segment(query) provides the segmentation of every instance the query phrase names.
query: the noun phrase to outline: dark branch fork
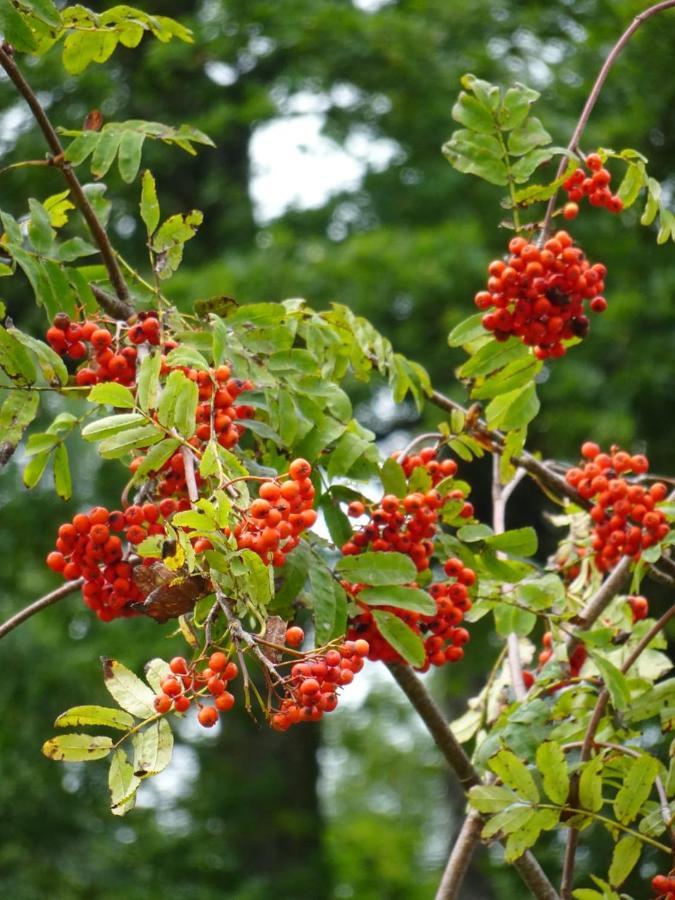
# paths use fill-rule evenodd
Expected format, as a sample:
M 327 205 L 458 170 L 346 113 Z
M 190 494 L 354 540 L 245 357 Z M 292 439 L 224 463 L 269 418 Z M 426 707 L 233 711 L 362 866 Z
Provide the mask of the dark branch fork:
M 12 50 L 6 42 L 0 46 L 0 64 L 20 94 L 29 106 L 51 152 L 51 164 L 60 170 L 70 189 L 73 200 L 85 219 L 93 239 L 100 252 L 116 296 L 114 297 L 99 289 L 94 291 L 95 298 L 105 312 L 117 319 L 126 319 L 133 314 L 134 310 L 129 300 L 128 288 L 107 233 L 86 195 L 80 182 L 70 164 L 64 157 L 64 149 L 50 120 L 35 93 L 26 81 L 14 60 Z

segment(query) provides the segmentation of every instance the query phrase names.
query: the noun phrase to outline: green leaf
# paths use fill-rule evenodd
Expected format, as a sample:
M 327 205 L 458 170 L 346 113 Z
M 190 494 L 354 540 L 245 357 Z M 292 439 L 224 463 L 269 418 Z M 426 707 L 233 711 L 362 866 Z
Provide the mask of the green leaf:
M 31 243 L 37 252 L 41 254 L 47 254 L 50 250 L 57 234 L 51 226 L 50 217 L 43 205 L 31 197 L 28 202 L 30 211 L 30 219 L 28 227 L 28 233 Z
M 365 440 L 350 432 L 345 432 L 339 440 L 330 457 L 327 469 L 328 478 L 332 479 L 339 475 L 342 476 L 347 475 L 354 464 L 372 444 Z
M 23 386 L 31 385 L 36 381 L 37 373 L 31 357 L 21 342 L 5 328 L 0 325 L 0 368 L 4 370 L 10 379 Z
M 332 502 L 330 495 L 326 494 L 321 500 L 320 504 L 320 508 L 323 513 L 331 538 L 337 547 L 340 547 L 344 544 L 353 536 L 352 528 L 348 518 L 337 503 Z
M 552 139 L 550 135 L 544 128 L 539 119 L 535 117 L 530 117 L 521 125 L 511 132 L 508 139 L 507 145 L 509 153 L 514 156 L 521 156 L 527 153 L 536 147 L 549 144 Z
M 602 789 L 603 783 L 601 774 L 604 764 L 603 756 L 597 756 L 582 766 L 581 773 L 579 780 L 579 800 L 582 808 L 595 812 L 599 811 L 603 806 Z
M 544 791 L 552 802 L 561 806 L 567 802 L 570 784 L 568 769 L 564 753 L 560 745 L 551 741 L 546 741 L 539 746 L 536 753 L 536 761 L 538 769 L 542 775 Z
M 629 824 L 638 814 L 641 808 L 650 795 L 654 782 L 660 771 L 660 764 L 658 760 L 648 754 L 644 755 L 631 761 L 622 785 L 615 798 L 613 806 L 617 820 L 623 824 Z
M 462 378 L 473 378 L 485 375 L 502 368 L 512 361 L 530 356 L 530 351 L 522 342 L 515 338 L 511 338 L 507 341 L 501 343 L 493 339 L 483 346 L 462 366 L 458 370 L 458 375 Z
M 93 386 L 90 391 L 87 398 L 91 402 L 102 404 L 108 404 L 120 408 L 127 408 L 131 409 L 135 407 L 135 402 L 133 394 L 130 389 L 120 384 L 113 382 L 105 382 Z
M 134 774 L 134 768 L 129 762 L 123 749 L 117 749 L 113 755 L 109 772 L 108 784 L 111 797 L 111 810 L 114 815 L 123 815 L 132 808 L 135 802 L 136 791 L 142 780 Z
M 522 829 L 531 818 L 535 815 L 536 811 L 529 805 L 514 803 L 501 812 L 489 819 L 482 830 L 481 835 L 484 839 L 489 839 L 500 833 L 507 835 Z
M 167 364 L 171 367 L 178 367 L 185 366 L 199 370 L 208 371 L 210 367 L 203 355 L 195 348 L 183 344 L 178 347 L 171 350 L 166 359 Z
M 65 159 L 70 162 L 73 166 L 78 166 L 87 159 L 87 157 L 93 153 L 97 145 L 100 136 L 96 132 L 90 131 L 85 131 L 69 144 L 65 151 Z
M 241 553 L 241 557 L 245 564 L 247 571 L 247 587 L 249 594 L 249 600 L 256 605 L 263 607 L 268 605 L 273 595 L 270 567 L 252 550 L 244 549 Z
M 164 426 L 168 428 L 173 427 L 175 419 L 175 410 L 179 395 L 182 390 L 184 385 L 189 381 L 182 371 L 174 370 L 169 375 L 162 391 L 157 413 L 158 421 Z
M 353 582 L 359 582 L 369 585 L 396 585 L 409 583 L 415 580 L 418 571 L 411 559 L 404 554 L 393 552 L 370 552 L 344 557 L 337 562 L 336 569 L 342 576 Z
M 625 675 L 611 662 L 599 654 L 592 651 L 588 654 L 591 656 L 593 662 L 599 670 L 612 699 L 612 703 L 617 710 L 623 710 L 628 708 L 631 704 L 631 695 L 627 683 Z
M 135 718 L 124 711 L 116 708 L 111 708 L 92 705 L 85 705 L 70 708 L 56 718 L 55 727 L 67 727 L 83 725 L 105 726 L 125 731 L 135 726 Z
M 129 413 L 109 416 L 91 423 L 82 429 L 82 435 L 86 440 L 97 441 L 118 434 L 126 429 L 130 429 L 146 421 L 145 417 L 138 413 Z
M 540 96 L 538 92 L 519 83 L 516 83 L 506 91 L 498 112 L 498 118 L 499 126 L 504 130 L 510 130 L 521 125 L 528 115 L 532 105 Z
M 153 658 L 145 664 L 144 669 L 146 680 L 155 693 L 161 693 L 161 682 L 167 677 L 171 675 L 171 670 L 169 664 L 164 660 L 160 658 Z
M 180 445 L 180 439 L 168 438 L 154 445 L 145 456 L 143 460 L 135 471 L 134 478 L 137 481 L 150 473 L 159 471 L 166 461 L 171 458 Z
M 471 788 L 469 792 L 469 802 L 472 807 L 483 814 L 492 814 L 500 812 L 513 803 L 518 799 L 514 792 L 507 787 L 492 785 L 479 785 Z
M 151 689 L 132 672 L 121 663 L 109 658 L 102 658 L 105 687 L 123 709 L 142 719 L 155 715 L 154 702 L 154 695 Z
M 199 400 L 199 391 L 197 383 L 191 380 L 186 378 L 180 388 L 175 402 L 174 417 L 174 424 L 179 433 L 188 439 L 193 435 L 196 428 L 196 412 Z
M 643 162 L 634 163 L 629 161 L 625 174 L 617 191 L 617 194 L 624 204 L 624 210 L 633 205 L 637 199 L 642 189 L 647 183 L 647 176 L 645 166 Z
M 125 130 L 122 135 L 119 145 L 118 167 L 121 178 L 127 183 L 133 182 L 137 175 L 140 167 L 142 150 L 143 144 L 145 140 L 145 134 L 130 130 Z
M 2 31 L 4 40 L 11 44 L 17 50 L 30 53 L 36 49 L 36 41 L 32 31 L 25 19 L 10 2 L 0 2 L 0 31 Z
M 126 429 L 115 435 L 104 439 L 100 444 L 98 450 L 99 454 L 105 458 L 113 459 L 122 457 L 128 452 L 135 449 L 144 449 L 162 440 L 164 436 L 163 432 L 153 425 L 145 425 L 137 428 Z
M 152 239 L 152 248 L 157 255 L 157 259 L 155 269 L 160 278 L 168 278 L 176 271 L 182 260 L 184 243 L 193 237 L 203 220 L 202 212 L 193 209 L 190 213 L 174 215 L 165 221 L 155 233 Z
M 539 810 L 518 828 L 510 833 L 505 845 L 504 861 L 508 863 L 514 862 L 528 849 L 536 843 L 542 830 L 549 830 L 556 827 L 559 821 L 559 814 L 558 810 L 544 809 Z
M 481 322 L 485 313 L 478 313 L 464 320 L 452 329 L 448 336 L 448 343 L 450 347 L 459 347 L 468 344 L 477 339 L 486 335 L 486 330 Z
M 23 483 L 29 489 L 35 487 L 41 479 L 45 471 L 51 456 L 51 451 L 45 451 L 30 458 L 23 472 Z
M 550 160 L 560 148 L 548 147 L 533 150 L 520 158 L 511 168 L 511 174 L 516 183 L 522 183 L 528 180 L 531 175 L 541 164 Z
M 497 130 L 494 118 L 490 109 L 474 96 L 461 91 L 458 98 L 452 109 L 452 117 L 461 124 L 472 131 L 487 134 L 494 134 Z
M 325 644 L 330 638 L 332 634 L 336 616 L 337 604 L 335 589 L 336 583 L 329 570 L 323 566 L 313 565 L 309 568 L 309 577 L 316 636 L 315 636 L 317 647 Z
M 471 543 L 481 541 L 485 541 L 493 536 L 492 530 L 488 525 L 482 524 L 476 524 L 474 525 L 467 525 L 460 528 L 457 532 L 457 536 L 462 542 Z
M 437 611 L 435 602 L 428 592 L 421 589 L 396 585 L 365 588 L 358 593 L 358 600 L 374 606 L 391 606 L 401 609 L 415 611 L 427 615 L 434 615 Z
M 98 248 L 81 238 L 76 236 L 59 244 L 56 250 L 56 254 L 59 261 L 64 262 L 72 262 L 84 256 L 88 256 L 98 252 Z
M 617 843 L 614 848 L 612 859 L 608 874 L 609 881 L 613 887 L 620 887 L 636 865 L 640 857 L 642 850 L 642 842 L 638 837 L 631 835 L 624 835 Z
M 92 156 L 91 167 L 92 174 L 97 178 L 101 178 L 106 175 L 117 154 L 123 134 L 121 131 L 108 129 L 104 129 L 100 134 Z
M 140 206 L 141 217 L 146 227 L 147 233 L 150 239 L 158 226 L 160 215 L 160 209 L 156 189 L 156 185 L 155 180 L 150 170 L 145 170 L 142 177 L 142 186 Z
M 132 741 L 134 748 L 133 770 L 135 775 L 142 778 L 157 774 L 165 769 L 171 760 L 173 748 L 173 736 L 169 725 L 166 719 L 162 718 L 133 736 Z
M 46 450 L 51 450 L 56 446 L 59 441 L 59 435 L 52 433 L 33 433 L 28 439 L 26 446 L 26 455 L 31 456 L 42 452 Z
M 543 366 L 542 362 L 532 356 L 516 359 L 488 377 L 481 383 L 472 386 L 471 397 L 478 400 L 489 399 L 514 390 L 534 381 Z
M 511 530 L 501 534 L 493 535 L 486 537 L 485 542 L 495 550 L 522 556 L 532 556 L 537 552 L 538 544 L 537 534 L 531 526 L 518 529 Z
M 381 467 L 380 477 L 385 493 L 394 495 L 400 498 L 405 497 L 408 491 L 406 477 L 400 464 L 392 458 L 388 458 Z
M 39 405 L 39 394 L 35 392 L 28 392 L 16 390 L 9 390 L 0 407 L 0 468 L 8 461 L 26 430 L 36 416 Z
M 513 790 L 524 799 L 532 803 L 539 803 L 540 795 L 532 775 L 526 765 L 510 750 L 502 749 L 488 761 L 488 766 L 501 780 L 505 785 Z
M 506 638 L 510 633 L 514 633 L 521 637 L 529 634 L 535 627 L 538 619 L 534 613 L 519 608 L 510 604 L 502 603 L 494 608 L 495 627 L 499 635 Z
M 552 608 L 563 602 L 565 598 L 565 589 L 559 578 L 553 574 L 548 574 L 536 580 L 523 582 L 517 586 L 517 598 L 522 604 L 535 611 Z
M 95 760 L 106 757 L 113 748 L 113 740 L 107 736 L 93 736 L 86 734 L 78 734 L 74 733 L 54 737 L 43 744 L 42 751 L 44 755 L 53 760 L 75 762 Z
M 373 617 L 379 631 L 382 636 L 405 661 L 418 668 L 423 666 L 426 656 L 424 645 L 421 637 L 417 634 L 395 614 L 381 610 L 373 610 Z
M 141 409 L 147 412 L 155 409 L 158 401 L 160 386 L 159 377 L 162 363 L 160 351 L 153 351 L 145 357 L 141 363 L 137 378 L 137 390 L 136 395 L 138 403 Z
M 501 186 L 506 185 L 508 181 L 508 171 L 503 160 L 503 150 L 497 138 L 487 134 L 478 134 L 472 131 L 464 130 L 459 130 L 454 132 L 449 141 L 444 144 L 442 150 L 447 159 L 454 168 L 461 172 L 475 175 L 493 184 Z
M 72 481 L 69 464 L 67 449 L 63 443 L 59 443 L 55 449 L 53 458 L 55 490 L 58 496 L 65 500 L 69 500 L 72 495 Z
M 525 427 L 538 413 L 540 406 L 535 384 L 530 384 L 494 398 L 486 409 L 486 420 L 489 428 L 501 428 L 505 430 L 510 430 Z

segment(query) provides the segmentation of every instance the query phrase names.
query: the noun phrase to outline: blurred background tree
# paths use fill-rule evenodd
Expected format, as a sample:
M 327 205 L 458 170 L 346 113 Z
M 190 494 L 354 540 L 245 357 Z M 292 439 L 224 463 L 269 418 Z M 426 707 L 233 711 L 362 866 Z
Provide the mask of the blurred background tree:
M 449 112 L 465 71 L 502 83 L 522 81 L 542 92 L 539 114 L 557 142 L 564 143 L 609 46 L 644 3 L 631 0 L 453 0 L 230 0 L 166 1 L 161 8 L 195 30 L 194 45 L 146 43 L 139 52 L 118 51 L 107 65 L 75 78 L 65 76 L 55 53 L 25 68 L 57 124 L 76 129 L 92 108 L 100 108 L 107 121 L 141 118 L 198 125 L 218 144 L 196 160 L 164 147 L 149 147 L 145 160 L 156 173 L 164 211 L 200 208 L 207 218 L 169 292 L 187 308 L 194 298 L 226 293 L 246 302 L 303 295 L 317 307 L 336 299 L 369 318 L 404 352 L 427 366 L 437 387 L 462 397 L 451 373 L 462 357 L 445 346 L 446 331 L 469 313 L 489 261 L 503 251 L 498 189 L 452 171 L 439 152 L 454 126 Z M 176 761 L 155 787 L 146 786 L 144 806 L 122 823 L 109 816 L 103 796 L 104 769 L 52 766 L 39 752 L 57 712 L 92 696 L 101 653 L 137 666 L 153 654 L 171 655 L 173 644 L 152 622 L 100 624 L 72 597 L 21 627 L 1 644 L 5 675 L 0 738 L 4 777 L 0 783 L 0 890 L 13 900 L 140 900 L 165 895 L 177 898 L 419 900 L 432 896 L 461 807 L 458 791 L 384 670 L 372 673 L 320 730 L 308 727 L 280 738 L 241 716 L 216 735 L 198 735 L 186 724 Z M 565 361 L 544 370 L 543 411 L 533 426 L 531 444 L 548 456 L 573 459 L 585 437 L 648 451 L 656 470 L 669 470 L 674 402 L 668 365 L 673 349 L 675 269 L 632 211 L 619 220 L 592 209 L 574 229 L 592 259 L 607 263 L 609 311 Z M 672 188 L 675 14 L 667 14 L 638 32 L 610 77 L 588 129 L 585 149 L 632 146 L 649 156 L 652 173 Z M 54 585 L 43 563 L 59 521 L 94 501 L 114 504 L 121 486 L 118 471 L 78 447 L 76 496 L 66 509 L 45 486 L 30 497 L 20 485 L 20 458 L 0 482 L 1 522 L 0 614 L 5 617 Z M 465 663 L 437 675 L 434 684 L 451 717 L 462 711 L 466 697 L 480 690 L 486 657 L 498 655 L 486 627 L 476 627 Z M 45 155 L 25 108 L 3 78 L 0 82 L 0 149 L 2 164 Z M 395 408 L 383 388 L 367 395 L 355 388 L 360 416 L 391 450 L 422 424 L 407 405 Z M 134 218 L 139 192 L 112 178 L 113 240 L 135 265 L 145 266 L 142 240 Z M 53 171 L 23 168 L 2 175 L 2 206 L 18 216 L 27 196 L 44 197 L 61 189 Z M 516 897 L 520 888 L 493 855 L 479 855 L 466 898 Z M 19 280 L 4 287 L 12 316 L 23 323 L 32 314 L 36 333 L 45 328 Z M 541 518 L 533 492 L 523 487 L 510 513 L 514 523 Z M 552 843 L 544 858 L 554 875 L 562 850 Z M 479 509 L 487 513 L 485 490 L 478 489 Z

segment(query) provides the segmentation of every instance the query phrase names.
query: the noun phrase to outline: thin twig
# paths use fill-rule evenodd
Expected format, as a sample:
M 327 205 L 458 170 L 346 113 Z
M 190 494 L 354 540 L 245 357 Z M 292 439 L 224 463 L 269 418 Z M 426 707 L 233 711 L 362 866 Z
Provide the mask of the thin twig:
M 64 158 L 64 149 L 56 132 L 39 100 L 15 63 L 8 45 L 4 42 L 0 47 L 0 64 L 28 105 L 53 155 L 52 164 L 60 169 L 70 189 L 74 202 L 84 217 L 94 240 L 100 251 L 112 285 L 116 294 L 116 298 L 109 297 L 105 301 L 97 296 L 97 301 L 108 314 L 119 319 L 125 319 L 132 315 L 134 310 L 129 301 L 129 292 L 107 233 L 97 216 L 70 164 Z
M 49 606 L 79 589 L 83 583 L 83 579 L 81 578 L 76 580 L 67 582 L 59 588 L 45 595 L 20 611 L 0 625 L 0 638 L 3 637 L 29 618 Z
M 199 493 L 196 481 L 194 462 L 194 456 L 190 447 L 186 445 L 182 445 L 181 452 L 184 463 L 184 468 L 185 480 L 189 499 L 192 504 L 196 503 L 199 498 Z
M 481 779 L 470 760 L 450 729 L 442 713 L 420 680 L 408 666 L 396 663 L 388 666 L 391 673 L 425 724 L 436 744 L 466 791 L 471 787 L 481 783 Z M 561 900 L 536 859 L 530 852 L 526 851 L 521 857 L 512 864 L 536 900 Z
M 429 440 L 433 440 L 437 443 L 443 439 L 443 435 L 438 432 L 430 432 L 421 434 L 412 439 L 404 449 L 399 452 L 397 459 L 401 460 L 408 456 L 413 448 L 419 443 Z
M 578 150 L 580 140 L 610 70 L 622 50 L 637 29 L 650 17 L 669 8 L 675 7 L 675 0 L 665 0 L 636 15 L 632 22 L 620 37 L 606 58 L 595 81 L 567 147 L 568 153 L 574 153 Z M 545 240 L 548 233 L 555 207 L 558 190 L 556 190 L 549 201 L 543 223 L 541 241 Z M 563 156 L 559 165 L 555 180 L 559 179 L 565 171 L 568 161 L 567 156 Z

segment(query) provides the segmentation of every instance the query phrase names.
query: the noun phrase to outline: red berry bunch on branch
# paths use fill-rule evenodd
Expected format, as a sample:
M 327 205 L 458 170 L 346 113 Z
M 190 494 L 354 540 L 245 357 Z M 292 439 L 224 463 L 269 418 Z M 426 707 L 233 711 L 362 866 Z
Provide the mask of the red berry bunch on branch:
M 609 569 L 624 555 L 638 559 L 642 551 L 658 543 L 670 531 L 665 514 L 655 506 L 666 498 L 667 490 L 663 482 L 655 482 L 648 487 L 627 480 L 629 475 L 645 475 L 650 465 L 643 454 L 631 455 L 613 445 L 609 454 L 602 453 L 599 446 L 592 442 L 586 442 L 581 449 L 582 455 L 587 461 L 583 467 L 570 468 L 566 474 L 566 481 L 577 490 L 583 499 L 595 502 L 589 513 L 593 522 L 592 543 L 596 565 L 601 572 Z
M 515 335 L 524 343 L 535 348 L 536 356 L 541 359 L 564 356 L 566 349 L 563 341 L 586 336 L 590 327 L 584 305 L 589 299 L 591 311 L 601 313 L 608 307 L 603 294 L 606 267 L 598 263 L 591 265 L 580 248 L 573 245 L 572 237 L 565 231 L 559 231 L 540 248 L 521 237 L 513 237 L 509 243 L 510 256 L 505 260 L 494 260 L 488 267 L 487 289 L 475 295 L 475 304 L 481 310 L 490 310 L 482 319 L 483 326 L 502 342 Z
M 285 731 L 293 725 L 303 722 L 319 721 L 325 713 L 333 711 L 338 703 L 338 690 L 353 680 L 354 675 L 363 668 L 363 661 L 369 651 L 369 645 L 364 639 L 349 640 L 323 653 L 310 653 L 302 660 L 293 664 L 290 674 L 284 682 L 286 694 L 278 709 L 271 714 L 270 726 L 277 731 Z
M 71 521 L 60 526 L 55 550 L 47 556 L 47 565 L 68 580 L 83 578 L 82 594 L 85 603 L 103 621 L 136 614 L 131 604 L 142 602 L 146 596 L 133 578 L 134 565 L 139 563 L 137 557 L 130 561 L 134 547 L 151 535 L 163 535 L 165 531 L 159 506 L 153 503 L 147 503 L 142 506 L 130 506 L 125 512 L 117 511 L 109 512 L 105 507 L 95 507 L 87 514 L 77 513 Z M 149 559 L 139 564 L 149 564 L 153 561 Z
M 157 712 L 163 714 L 173 711 L 184 714 L 194 702 L 198 708 L 197 719 L 203 727 L 213 727 L 219 719 L 219 713 L 231 710 L 235 703 L 235 698 L 228 690 L 228 684 L 238 676 L 238 666 L 221 651 L 212 653 L 205 668 L 199 668 L 200 660 L 189 664 L 184 657 L 173 658 L 169 665 L 171 672 L 160 683 L 161 691 L 155 696 L 154 705 Z
M 288 480 L 271 479 L 263 481 L 259 490 L 259 495 L 242 515 L 242 519 L 233 530 L 239 548 L 254 550 L 266 563 L 270 558 L 275 567 L 282 566 L 288 553 L 297 546 L 301 532 L 314 526 L 318 513 L 312 508 L 315 492 L 311 479 L 311 466 L 306 460 L 299 458 L 291 461 Z
M 47 341 L 56 352 L 75 360 L 87 360 L 87 365 L 77 372 L 75 378 L 77 384 L 83 386 L 112 381 L 128 386 L 135 381 L 138 352 L 137 345 L 143 343 L 155 346 L 161 343 L 161 327 L 156 311 L 140 313 L 134 317 L 136 324 L 127 327 L 125 342 L 124 333 L 120 336 L 111 332 L 105 322 L 96 318 L 86 319 L 81 323 L 73 321 L 67 314 L 62 312 L 57 314 L 46 334 Z M 175 342 L 166 342 L 167 351 L 175 346 Z
M 658 875 L 654 876 L 651 883 L 652 889 L 657 896 L 662 900 L 675 900 L 675 875 Z
M 596 207 L 603 207 L 616 214 L 620 213 L 623 209 L 624 204 L 619 196 L 613 195 L 609 187 L 611 180 L 611 174 L 603 165 L 602 160 L 599 154 L 593 153 L 587 156 L 585 161 L 588 171 L 582 166 L 576 169 L 563 184 L 563 188 L 568 194 L 569 203 L 563 208 L 563 214 L 566 219 L 574 219 L 578 212 L 578 203 L 586 196 L 590 204 Z

